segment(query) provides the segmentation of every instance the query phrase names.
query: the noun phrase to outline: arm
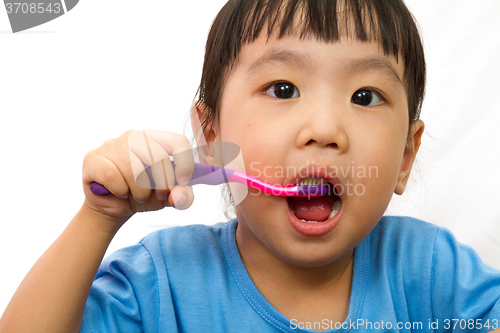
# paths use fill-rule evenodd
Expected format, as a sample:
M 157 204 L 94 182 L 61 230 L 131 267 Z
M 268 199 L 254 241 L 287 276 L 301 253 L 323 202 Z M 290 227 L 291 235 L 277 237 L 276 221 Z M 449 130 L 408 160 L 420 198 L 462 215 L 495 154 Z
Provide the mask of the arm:
M 79 332 L 85 304 L 91 285 L 101 261 L 109 244 L 118 229 L 117 225 L 106 230 L 97 226 L 107 223 L 100 216 L 85 204 L 80 210 L 62 233 L 33 266 L 19 287 L 0 320 L 0 332 Z
M 177 202 L 177 209 L 187 209 L 193 201 L 192 189 L 187 186 L 175 185 L 175 179 L 190 178 L 194 167 L 193 155 L 184 154 L 174 155 L 176 165 L 175 174 L 170 164 L 169 155 L 192 150 L 189 141 L 179 134 L 160 131 L 128 131 L 118 138 L 106 141 L 101 147 L 88 153 L 85 157 L 83 165 L 83 187 L 85 194 L 84 204 L 63 232 L 34 265 L 18 288 L 0 320 L 0 333 L 19 332 L 79 332 L 87 299 L 94 279 L 107 248 L 115 234 L 126 221 L 137 212 L 153 211 L 172 206 Z M 108 188 L 113 195 L 105 196 L 94 195 L 90 190 L 90 184 L 94 181 L 99 182 Z M 152 192 L 149 178 L 144 177 L 144 162 L 153 169 L 153 180 L 157 187 Z M 178 200 L 183 195 L 185 199 L 182 203 Z M 137 185 L 136 180 L 141 181 L 142 186 Z M 161 189 L 157 184 L 164 184 Z

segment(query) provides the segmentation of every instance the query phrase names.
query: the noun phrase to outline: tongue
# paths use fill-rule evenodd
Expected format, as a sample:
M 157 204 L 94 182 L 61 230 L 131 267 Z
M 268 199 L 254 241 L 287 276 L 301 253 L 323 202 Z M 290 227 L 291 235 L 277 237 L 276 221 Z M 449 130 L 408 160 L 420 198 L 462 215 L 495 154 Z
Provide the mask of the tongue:
M 294 213 L 298 218 L 308 221 L 325 221 L 329 216 L 332 211 L 332 206 L 333 204 L 331 196 L 322 196 L 315 198 L 306 198 L 290 197 L 289 200 Z

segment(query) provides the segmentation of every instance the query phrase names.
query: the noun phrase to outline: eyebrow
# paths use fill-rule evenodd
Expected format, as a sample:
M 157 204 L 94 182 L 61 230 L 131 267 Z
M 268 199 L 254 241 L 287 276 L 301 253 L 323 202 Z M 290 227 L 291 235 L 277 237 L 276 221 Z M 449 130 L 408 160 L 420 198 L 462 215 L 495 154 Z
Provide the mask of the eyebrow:
M 281 63 L 289 67 L 309 68 L 312 64 L 312 59 L 309 55 L 288 50 L 278 49 L 271 49 L 250 65 L 247 74 L 252 76 L 263 70 L 265 67 L 274 63 Z M 388 59 L 378 56 L 379 57 L 356 58 L 352 60 L 345 66 L 344 70 L 349 76 L 357 73 L 379 71 L 386 76 L 386 78 L 396 84 L 403 84 L 401 79 Z
M 385 75 L 387 79 L 391 81 L 396 84 L 403 84 L 401 79 L 389 60 L 383 57 L 377 56 L 379 57 L 357 58 L 349 62 L 345 69 L 345 70 L 350 76 L 356 73 L 365 72 L 370 72 L 378 71 Z
M 281 63 L 289 67 L 295 67 L 306 68 L 311 66 L 312 59 L 309 55 L 288 50 L 278 49 L 271 49 L 258 59 L 250 65 L 247 74 L 250 76 L 256 74 L 265 68 L 265 67 L 274 63 Z

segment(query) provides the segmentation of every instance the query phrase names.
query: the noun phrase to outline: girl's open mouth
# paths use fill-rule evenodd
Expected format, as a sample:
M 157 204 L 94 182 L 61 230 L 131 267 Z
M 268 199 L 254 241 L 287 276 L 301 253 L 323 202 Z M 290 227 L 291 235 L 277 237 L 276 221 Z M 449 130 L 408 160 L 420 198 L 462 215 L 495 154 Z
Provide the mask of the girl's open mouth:
M 327 182 L 328 194 L 320 197 L 312 198 L 306 198 L 308 197 L 300 198 L 288 197 L 288 205 L 292 213 L 299 219 L 305 222 L 312 223 L 318 223 L 323 222 L 333 217 L 338 214 L 342 202 L 333 185 Z M 320 185 L 323 180 L 318 178 L 306 178 L 297 185 Z
M 328 194 L 320 197 L 312 198 L 305 197 L 301 198 L 297 197 L 288 197 L 288 213 L 292 226 L 301 233 L 308 236 L 317 236 L 325 234 L 332 229 L 337 223 L 341 215 L 342 201 L 335 188 L 331 183 L 326 183 L 329 189 Z M 324 180 L 319 178 L 308 178 L 298 183 L 298 185 L 322 185 Z
M 341 202 L 340 198 L 332 185 L 328 182 L 328 194 L 324 196 L 314 198 L 300 197 L 288 197 L 288 203 L 291 211 L 296 217 L 305 222 L 312 223 L 318 223 L 323 222 L 335 216 L 339 211 L 341 206 Z

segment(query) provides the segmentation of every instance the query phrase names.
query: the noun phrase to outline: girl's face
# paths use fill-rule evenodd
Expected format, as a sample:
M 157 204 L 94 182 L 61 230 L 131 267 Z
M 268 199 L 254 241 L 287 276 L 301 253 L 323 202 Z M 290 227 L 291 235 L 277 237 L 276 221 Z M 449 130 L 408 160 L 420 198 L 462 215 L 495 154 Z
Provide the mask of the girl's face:
M 291 37 L 278 40 L 261 36 L 255 42 L 243 46 L 236 66 L 229 76 L 222 96 L 218 141 L 238 143 L 245 161 L 246 172 L 273 184 L 284 186 L 297 184 L 300 179 L 315 176 L 336 182 L 342 204 L 337 216 L 325 222 L 315 224 L 299 221 L 291 214 L 288 198 L 269 196 L 250 188 L 248 196 L 236 208 L 238 225 L 236 237 L 240 251 L 257 256 L 279 257 L 289 263 L 304 267 L 321 266 L 352 255 L 353 248 L 373 229 L 382 216 L 394 192 L 402 193 L 404 187 L 402 179 L 411 166 L 414 155 L 407 150 L 408 118 L 407 100 L 403 80 L 404 65 L 393 57 L 385 56 L 378 43 L 364 43 L 350 39 L 331 44 Z M 419 128 L 424 124 L 416 122 Z

